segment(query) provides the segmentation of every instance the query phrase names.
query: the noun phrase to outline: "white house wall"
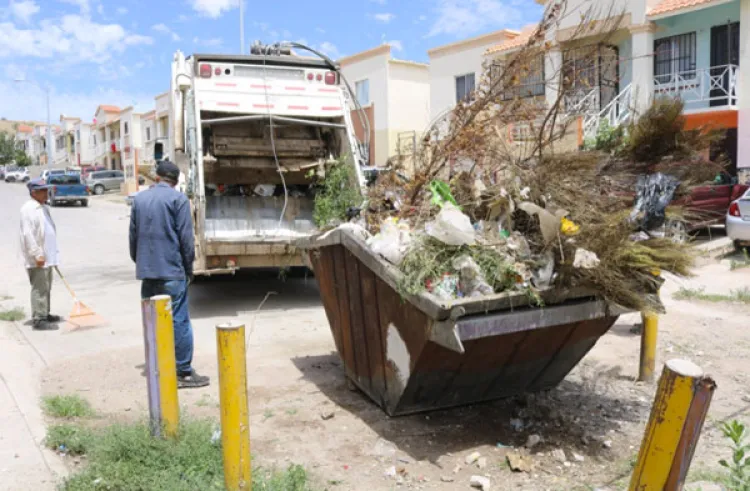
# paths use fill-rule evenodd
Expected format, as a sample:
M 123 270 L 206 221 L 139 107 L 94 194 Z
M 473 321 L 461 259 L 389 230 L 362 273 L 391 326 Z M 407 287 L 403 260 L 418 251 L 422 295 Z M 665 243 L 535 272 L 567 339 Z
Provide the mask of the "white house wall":
M 398 151 L 398 133 L 415 132 L 418 141 L 430 122 L 430 73 L 428 67 L 421 65 L 393 62 L 389 63 L 388 111 L 389 155 L 395 155 Z

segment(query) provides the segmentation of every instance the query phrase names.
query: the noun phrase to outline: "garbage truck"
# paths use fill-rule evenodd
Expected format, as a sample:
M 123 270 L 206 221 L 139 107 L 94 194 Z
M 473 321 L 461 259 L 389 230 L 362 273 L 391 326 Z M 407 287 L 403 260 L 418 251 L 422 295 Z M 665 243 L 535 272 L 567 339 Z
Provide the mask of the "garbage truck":
M 179 187 L 189 197 L 195 226 L 196 261 L 194 267 L 196 275 L 228 274 L 242 268 L 304 266 L 294 241 L 314 233 L 313 208 L 316 187 L 333 164 L 354 165 L 357 185 L 364 186 L 361 168 L 368 159 L 363 154 L 367 143 L 357 142 L 349 108 L 357 104 L 337 65 L 323 54 L 296 44 L 268 46 L 256 44 L 248 55 L 184 54 L 177 50 L 172 63 L 169 102 L 169 139 L 166 153 L 180 168 L 184 177 Z

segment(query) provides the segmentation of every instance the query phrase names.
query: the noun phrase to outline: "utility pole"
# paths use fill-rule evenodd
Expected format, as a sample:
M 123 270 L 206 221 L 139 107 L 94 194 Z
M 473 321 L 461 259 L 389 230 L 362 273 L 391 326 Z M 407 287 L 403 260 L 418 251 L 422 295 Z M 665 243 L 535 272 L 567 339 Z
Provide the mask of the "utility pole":
M 245 47 L 244 24 L 244 0 L 239 0 L 239 7 L 240 29 L 240 55 L 244 54 Z

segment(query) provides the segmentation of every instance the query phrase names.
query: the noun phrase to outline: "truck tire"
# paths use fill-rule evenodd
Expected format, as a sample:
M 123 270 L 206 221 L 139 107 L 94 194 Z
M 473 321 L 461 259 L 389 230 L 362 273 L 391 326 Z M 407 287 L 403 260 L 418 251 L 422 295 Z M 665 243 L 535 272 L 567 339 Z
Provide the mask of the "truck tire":
M 103 185 L 99 184 L 98 183 L 95 187 L 94 185 L 93 191 L 95 195 L 100 195 L 104 194 L 105 190 L 105 188 Z
M 82 207 L 88 207 L 88 200 L 81 200 L 80 203 Z
M 7 177 L 5 181 L 9 183 L 13 183 L 15 182 L 15 178 L 13 177 Z

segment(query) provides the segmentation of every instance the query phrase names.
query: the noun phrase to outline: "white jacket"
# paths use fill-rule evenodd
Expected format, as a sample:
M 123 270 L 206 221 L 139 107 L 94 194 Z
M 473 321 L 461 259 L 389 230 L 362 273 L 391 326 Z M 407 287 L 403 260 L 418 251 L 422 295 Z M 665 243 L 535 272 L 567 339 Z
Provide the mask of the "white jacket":
M 34 200 L 29 200 L 21 209 L 20 240 L 21 249 L 24 259 L 26 268 L 36 268 L 36 258 L 41 257 L 45 257 L 45 206 Z

